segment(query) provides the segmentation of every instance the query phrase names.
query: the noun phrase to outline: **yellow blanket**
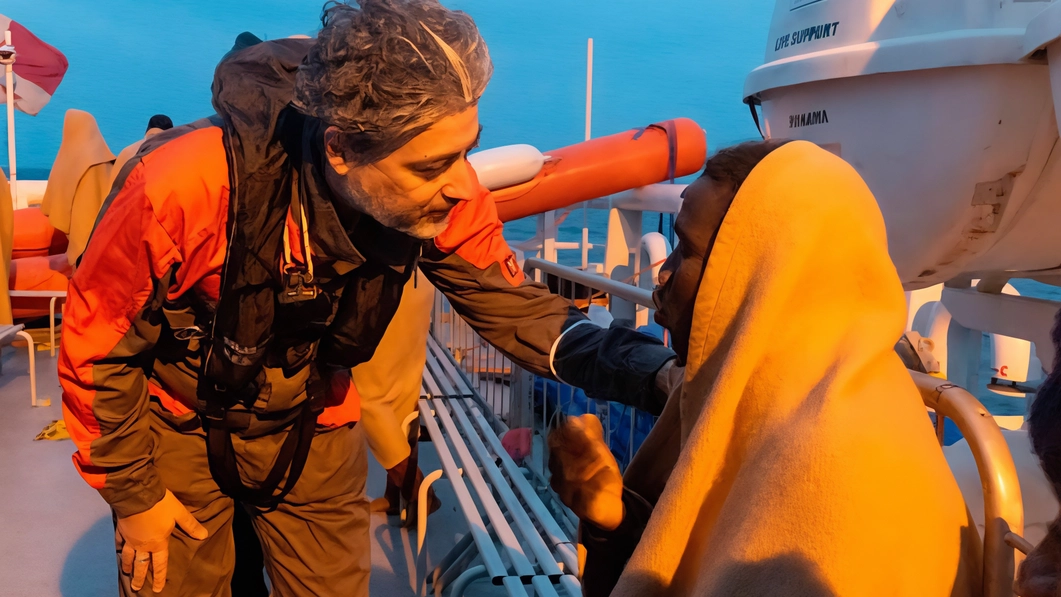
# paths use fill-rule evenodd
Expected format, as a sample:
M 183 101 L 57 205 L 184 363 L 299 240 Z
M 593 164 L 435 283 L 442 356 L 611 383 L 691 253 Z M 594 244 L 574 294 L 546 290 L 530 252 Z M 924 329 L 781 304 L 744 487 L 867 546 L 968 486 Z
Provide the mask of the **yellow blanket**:
M 65 115 L 62 141 L 49 177 L 41 208 L 53 227 L 69 235 L 68 259 L 72 265 L 85 249 L 97 215 L 110 189 L 112 165 L 115 157 L 108 147 L 93 116 L 87 112 L 71 109 Z
M 410 447 L 406 430 L 402 426 L 405 417 L 416 411 L 420 394 L 434 294 L 434 288 L 418 271 L 405 285 L 398 309 L 371 359 L 353 369 L 353 380 L 361 401 L 361 425 L 371 451 L 383 468 L 390 469 L 410 456 Z
M 812 144 L 793 141 L 770 154 L 753 171 L 736 196 L 720 230 L 697 297 L 686 375 L 660 422 L 680 427 L 681 449 L 641 541 L 612 595 L 623 597 L 655 595 L 724 596 L 805 595 L 938 597 L 979 594 L 979 545 L 960 493 L 935 439 L 919 395 L 893 349 L 906 321 L 904 295 L 888 253 L 883 219 L 870 191 L 850 165 Z M 653 442 L 669 432 L 664 425 L 653 430 Z

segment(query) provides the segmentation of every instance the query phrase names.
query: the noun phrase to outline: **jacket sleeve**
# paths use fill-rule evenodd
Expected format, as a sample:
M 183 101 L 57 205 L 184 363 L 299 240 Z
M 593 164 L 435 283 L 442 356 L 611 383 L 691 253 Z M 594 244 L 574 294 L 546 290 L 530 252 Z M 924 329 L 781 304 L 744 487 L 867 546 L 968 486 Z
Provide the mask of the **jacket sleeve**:
M 586 521 L 580 522 L 578 531 L 580 544 L 586 549 L 584 569 L 581 577 L 584 597 L 606 597 L 612 593 L 626 565 L 639 543 L 653 511 L 653 506 L 646 500 L 631 490 L 624 488 L 622 498 L 624 509 L 624 519 L 615 530 L 605 531 Z
M 147 510 L 163 497 L 165 489 L 151 461 L 156 447 L 149 426 L 149 398 L 146 353 L 158 339 L 161 303 L 177 253 L 175 245 L 159 223 L 145 192 L 143 164 L 132 172 L 101 219 L 68 290 L 58 371 L 63 391 L 63 416 L 77 450 L 72 459 L 79 472 L 122 517 Z
M 421 270 L 449 300 L 454 310 L 488 342 L 529 371 L 582 388 L 589 397 L 627 403 L 657 414 L 663 407 L 654 390 L 655 373 L 675 354 L 654 338 L 629 329 L 602 329 L 593 324 L 569 301 L 549 292 L 545 286 L 526 279 L 502 235 L 503 229 L 491 196 L 484 188 L 479 197 L 462 203 L 452 210 L 448 228 L 428 246 L 421 262 Z

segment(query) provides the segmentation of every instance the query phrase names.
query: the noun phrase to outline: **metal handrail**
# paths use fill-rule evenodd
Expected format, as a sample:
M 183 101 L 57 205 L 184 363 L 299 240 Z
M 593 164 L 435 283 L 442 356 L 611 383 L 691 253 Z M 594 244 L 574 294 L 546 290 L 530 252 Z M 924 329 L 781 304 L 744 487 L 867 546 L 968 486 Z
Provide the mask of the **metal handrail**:
M 598 291 L 602 291 L 644 307 L 655 309 L 651 291 L 592 273 L 547 261 L 534 258 L 527 258 L 524 264 L 524 270 L 528 275 L 536 271 L 558 276 L 565 280 L 580 284 Z
M 443 471 L 452 484 L 454 492 L 469 525 L 469 531 L 477 547 L 489 576 L 499 579 L 508 575 L 507 569 L 494 545 L 490 533 L 477 508 L 462 473 L 463 469 L 458 466 L 450 450 L 446 444 L 439 423 L 435 418 L 435 412 L 432 404 L 427 400 L 421 399 L 418 404 L 422 422 L 433 440 L 443 440 L 434 444 Z M 439 408 L 445 409 L 444 404 L 438 404 Z M 423 578 L 416 581 L 422 585 Z M 421 552 L 427 554 L 422 548 Z
M 1019 536 L 1023 534 L 1024 518 L 1021 490 L 1016 470 L 1006 441 L 993 417 L 974 396 L 964 389 L 947 381 L 919 372 L 909 371 L 926 405 L 935 410 L 939 426 L 943 417 L 952 419 L 967 440 L 975 460 L 983 489 L 985 516 L 983 560 L 983 593 L 985 597 L 1012 597 L 1015 571 L 1023 557 L 1006 542 L 1009 534 Z
M 613 315 L 616 303 L 623 302 L 643 308 L 655 309 L 652 293 L 648 290 L 628 283 L 552 262 L 534 258 L 527 258 L 524 263 L 524 270 L 529 276 L 538 273 L 551 274 L 567 282 L 572 282 L 610 295 Z M 619 458 L 621 468 L 631 459 L 636 449 L 637 409 L 627 405 L 629 417 L 629 438 L 625 458 Z M 603 401 L 605 437 L 605 441 L 611 445 L 613 431 L 621 427 L 622 415 L 613 429 L 611 413 L 612 403 Z M 549 425 L 547 420 L 548 410 L 547 406 L 542 409 L 541 430 L 547 429 Z M 548 403 L 548 392 L 546 388 L 543 402 Z M 560 408 L 560 394 L 557 393 L 557 407 Z M 536 280 L 541 281 L 540 276 L 535 276 Z M 632 279 L 639 278 L 639 272 Z M 598 406 L 598 416 L 602 415 Z M 587 399 L 587 403 L 596 402 Z

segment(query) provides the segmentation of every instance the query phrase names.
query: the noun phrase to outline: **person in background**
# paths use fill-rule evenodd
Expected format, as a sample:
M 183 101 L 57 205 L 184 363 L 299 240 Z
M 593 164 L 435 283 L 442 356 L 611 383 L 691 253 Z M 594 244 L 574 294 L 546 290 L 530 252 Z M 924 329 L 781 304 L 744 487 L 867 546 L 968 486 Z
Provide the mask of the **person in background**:
M 72 267 L 83 253 L 90 237 L 96 217 L 108 193 L 113 176 L 115 156 L 106 143 L 95 119 L 90 113 L 72 108 L 65 114 L 62 142 L 50 172 L 41 208 L 53 227 L 68 235 L 69 241 L 67 252 L 68 265 Z M 69 270 L 65 270 L 63 275 L 69 275 Z
M 167 116 L 163 114 L 157 114 L 152 116 L 149 120 L 145 134 L 145 137 L 149 137 L 160 132 L 171 129 L 174 126 L 172 120 Z
M 146 139 L 173 128 L 172 120 L 168 116 L 161 114 L 157 114 L 150 117 L 144 137 L 122 149 L 116 158 L 111 173 L 110 183 L 112 185 L 119 176 L 123 167 L 135 156 Z
M 659 273 L 656 320 L 671 333 L 681 367 L 670 370 L 670 396 L 657 423 L 623 476 L 602 439 L 601 423 L 589 414 L 566 422 L 549 437 L 552 486 L 581 520 L 581 543 L 587 548 L 583 588 L 588 596 L 882 596 L 937 597 L 980 594 L 980 540 L 935 437 L 920 396 L 893 347 L 903 331 L 906 309 L 901 284 L 889 256 L 883 219 L 871 193 L 854 169 L 832 154 L 808 142 L 763 141 L 723 149 L 709 160 L 702 176 L 688 187 L 674 226 L 679 242 Z
M 52 254 L 11 259 L 13 246 L 7 245 L 7 275 L 3 278 L 9 290 L 61 292 L 67 290 L 70 277 L 89 240 L 97 214 L 109 190 L 115 157 L 105 141 L 94 117 L 87 112 L 70 108 L 64 116 L 62 141 L 50 171 L 39 214 L 45 216 L 54 238 L 65 238 L 63 243 L 53 243 Z M 49 298 L 16 297 L 11 300 L 11 317 L 25 323 L 49 315 Z M 25 216 L 36 211 L 31 208 L 20 215 Z M 8 221 L 13 227 L 14 212 Z M 12 207 L 8 198 L 7 207 Z
M 631 330 L 596 328 L 571 303 L 526 278 L 504 239 L 494 203 L 466 159 L 479 140 L 478 104 L 493 70 L 487 47 L 471 17 L 431 0 L 361 0 L 358 5 L 328 2 L 317 39 L 278 39 L 231 52 L 215 69 L 213 104 L 218 114 L 149 138 L 121 171 L 70 286 L 59 363 L 65 422 L 75 445 L 74 465 L 115 512 L 121 595 L 227 593 L 233 569 L 232 514 L 238 500 L 260 538 L 273 595 L 367 595 L 371 553 L 365 484 L 368 468 L 358 394 L 350 370 L 371 359 L 398 307 L 405 286 L 418 268 L 478 334 L 528 371 L 585 389 L 588 396 L 644 404 L 657 402 L 657 374 L 675 355 L 659 341 Z
M 1055 496 L 1061 499 L 1061 310 L 1056 317 L 1052 335 L 1055 351 L 1055 357 L 1051 371 L 1036 394 L 1028 421 L 1029 436 L 1035 453 L 1038 457 L 1044 473 L 1052 486 Z M 1016 583 L 1016 592 L 1023 597 L 1055 597 L 1061 594 L 1061 513 L 1049 527 L 1045 537 L 1026 558 L 1020 567 Z
M 409 509 L 405 525 L 415 524 L 419 487 L 423 479 L 422 471 L 409 459 L 415 448 L 419 419 L 413 420 L 409 428 L 402 427 L 406 418 L 418 410 L 435 289 L 418 271 L 405 286 L 399 308 L 371 360 L 354 368 L 353 379 L 362 400 L 362 423 L 368 445 L 377 461 L 387 471 L 384 495 L 371 502 L 371 509 L 393 516 L 399 515 L 403 499 Z M 429 513 L 437 510 L 440 504 L 432 489 L 429 493 Z

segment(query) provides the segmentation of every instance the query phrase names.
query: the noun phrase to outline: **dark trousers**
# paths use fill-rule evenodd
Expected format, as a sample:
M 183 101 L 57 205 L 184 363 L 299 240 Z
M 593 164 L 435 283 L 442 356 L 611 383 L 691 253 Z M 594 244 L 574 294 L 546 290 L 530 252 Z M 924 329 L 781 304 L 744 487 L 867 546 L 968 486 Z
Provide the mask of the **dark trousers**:
M 368 466 L 365 442 L 359 426 L 318 431 L 299 481 L 276 509 L 267 513 L 245 508 L 244 513 L 261 545 L 261 557 L 276 596 L 368 596 L 370 561 L 369 511 L 365 493 Z M 162 597 L 197 595 L 230 597 L 236 559 L 233 536 L 237 504 L 221 492 L 211 476 L 207 460 L 205 435 L 200 427 L 192 431 L 178 431 L 177 424 L 188 423 L 183 419 L 175 421 L 156 404 L 152 405 L 152 429 L 156 448 L 154 463 L 164 483 L 210 533 L 205 541 L 195 541 L 179 530 L 175 530 L 170 541 L 169 573 Z M 265 477 L 287 433 L 283 431 L 252 439 L 232 438 L 242 478 L 248 483 Z M 153 597 L 150 574 L 141 592 L 131 591 L 131 577 L 120 573 L 121 595 Z
M 235 548 L 235 562 L 234 571 L 231 583 L 232 597 L 269 597 L 269 590 L 265 582 L 264 557 L 260 542 L 254 529 L 251 516 L 240 503 L 235 505 L 232 529 Z

